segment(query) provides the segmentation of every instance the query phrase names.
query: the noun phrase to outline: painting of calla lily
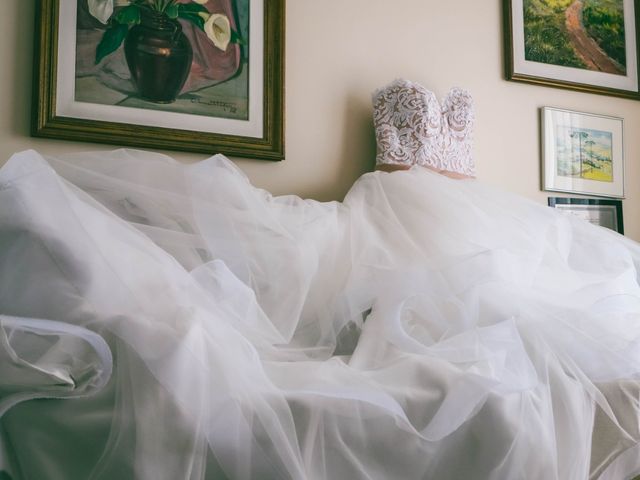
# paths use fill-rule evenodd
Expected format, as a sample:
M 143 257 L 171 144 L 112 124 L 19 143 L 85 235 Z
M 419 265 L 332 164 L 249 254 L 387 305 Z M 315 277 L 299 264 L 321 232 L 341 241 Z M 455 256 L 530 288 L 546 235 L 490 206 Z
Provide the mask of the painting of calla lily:
M 127 98 L 121 104 L 154 109 L 158 108 L 230 118 L 246 118 L 248 101 L 245 68 L 248 59 L 247 36 L 248 0 L 78 0 L 77 80 L 76 99 L 100 103 L 110 102 L 124 94 Z M 221 100 L 222 85 L 226 82 L 232 82 L 227 88 L 234 92 L 234 97 Z M 210 87 L 218 85 L 217 92 Z
M 230 42 L 239 43 L 245 43 L 231 26 L 228 17 L 220 13 L 211 14 L 205 6 L 209 0 L 195 0 L 181 3 L 177 0 L 87 0 L 89 13 L 102 23 L 109 25 L 102 42 L 98 46 L 96 54 L 96 63 L 119 47 L 126 35 L 130 27 L 140 24 L 143 20 L 145 13 L 163 17 L 174 20 L 179 18 L 192 23 L 203 31 L 214 45 L 221 50 L 225 51 Z M 116 12 L 116 7 L 123 7 L 122 9 Z
M 169 149 L 274 160 L 282 159 L 284 154 L 284 66 L 285 0 L 38 0 L 36 23 L 37 60 L 35 67 L 37 93 L 33 132 L 37 136 L 156 149 Z

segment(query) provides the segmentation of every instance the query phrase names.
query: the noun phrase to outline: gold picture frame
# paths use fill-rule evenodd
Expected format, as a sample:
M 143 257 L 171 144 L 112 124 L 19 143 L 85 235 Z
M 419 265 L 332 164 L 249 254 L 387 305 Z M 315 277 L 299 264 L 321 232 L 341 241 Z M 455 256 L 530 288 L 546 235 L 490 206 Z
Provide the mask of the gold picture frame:
M 614 29 L 615 33 L 607 34 L 608 23 L 598 24 L 596 12 L 589 16 L 590 24 L 586 21 L 584 8 L 591 8 L 586 2 L 567 2 L 566 6 L 550 7 L 545 0 L 503 0 L 504 46 L 505 75 L 506 80 L 640 100 L 640 55 L 638 49 L 640 42 L 639 21 L 640 0 L 619 0 L 618 21 L 622 29 Z M 555 18 L 562 14 L 564 18 Z
M 163 111 L 163 105 L 154 106 L 155 110 L 114 104 L 108 105 L 89 104 L 76 101 L 72 84 L 78 81 L 75 37 L 69 38 L 71 28 L 61 28 L 62 25 L 77 25 L 73 13 L 78 14 L 78 0 L 40 0 L 37 4 L 32 123 L 32 136 L 156 149 L 163 149 L 225 155 L 270 160 L 282 160 L 285 152 L 284 129 L 285 0 L 249 0 L 250 17 L 246 22 L 251 28 L 252 35 L 246 42 L 248 67 L 246 120 L 208 117 L 198 114 Z M 74 108 L 83 113 L 76 115 Z

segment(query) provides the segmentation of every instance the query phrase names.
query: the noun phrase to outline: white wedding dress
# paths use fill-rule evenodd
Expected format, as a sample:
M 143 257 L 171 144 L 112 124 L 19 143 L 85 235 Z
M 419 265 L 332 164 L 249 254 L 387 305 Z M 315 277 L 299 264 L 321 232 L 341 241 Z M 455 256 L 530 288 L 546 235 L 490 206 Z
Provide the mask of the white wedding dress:
M 0 469 L 14 479 L 181 479 L 435 479 L 620 480 L 640 473 L 640 300 L 640 246 L 612 232 L 470 180 L 455 180 L 421 167 L 393 173 L 378 172 L 362 175 L 342 202 L 321 203 L 292 196 L 275 197 L 253 186 L 235 165 L 220 155 L 194 165 L 182 165 L 163 155 L 127 150 L 45 159 L 33 150 L 16 154 L 0 171 Z M 470 157 L 437 133 L 439 146 L 430 146 L 450 163 L 441 166 L 471 170 Z M 450 108 L 445 106 L 438 122 L 443 133 Z

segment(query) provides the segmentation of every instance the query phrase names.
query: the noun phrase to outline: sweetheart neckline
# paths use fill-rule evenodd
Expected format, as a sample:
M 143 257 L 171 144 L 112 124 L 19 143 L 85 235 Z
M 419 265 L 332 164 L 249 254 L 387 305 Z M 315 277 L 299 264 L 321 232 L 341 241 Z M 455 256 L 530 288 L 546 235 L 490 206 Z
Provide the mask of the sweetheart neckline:
M 469 94 L 468 90 L 461 87 L 455 86 L 450 87 L 446 94 L 442 97 L 440 97 L 433 91 L 428 89 L 419 83 L 404 79 L 405 78 L 397 78 L 389 84 L 375 90 L 372 96 L 374 101 L 385 92 L 396 87 L 401 87 L 403 86 L 415 88 L 418 92 L 422 93 L 423 92 L 433 97 L 440 106 L 442 107 L 447 99 L 457 92 L 462 92 Z

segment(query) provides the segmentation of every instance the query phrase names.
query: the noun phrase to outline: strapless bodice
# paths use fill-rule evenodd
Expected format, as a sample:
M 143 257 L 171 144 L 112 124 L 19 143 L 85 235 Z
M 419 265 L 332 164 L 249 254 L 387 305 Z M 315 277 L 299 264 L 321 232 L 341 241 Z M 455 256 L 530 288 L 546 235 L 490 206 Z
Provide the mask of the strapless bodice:
M 475 176 L 475 167 L 472 154 L 472 133 L 475 115 L 472 97 L 467 91 L 459 88 L 452 88 L 441 104 L 434 93 L 415 83 L 400 78 L 375 92 L 373 97 L 374 109 L 374 120 L 377 144 L 376 164 L 421 165 L 440 171 L 453 172 L 468 176 Z

